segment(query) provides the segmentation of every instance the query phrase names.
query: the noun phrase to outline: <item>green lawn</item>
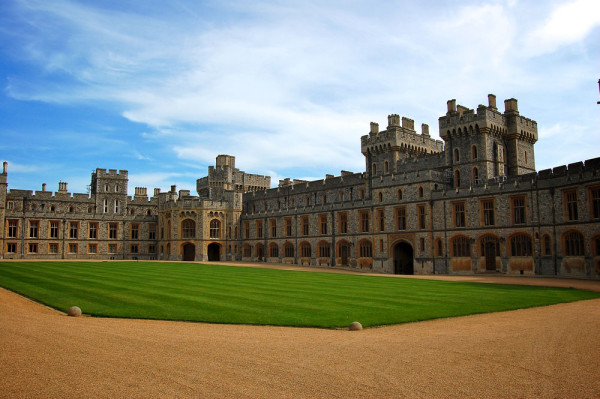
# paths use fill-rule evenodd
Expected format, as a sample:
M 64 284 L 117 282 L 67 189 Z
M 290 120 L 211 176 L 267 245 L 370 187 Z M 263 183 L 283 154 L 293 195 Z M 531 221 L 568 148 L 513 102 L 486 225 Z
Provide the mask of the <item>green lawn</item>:
M 55 308 L 65 311 L 75 304 L 86 314 L 98 316 L 196 321 L 219 323 L 254 324 L 335 328 L 348 326 L 352 321 L 359 321 L 366 327 L 546 305 L 600 297 L 600 293 L 568 289 L 507 285 L 465 283 L 344 274 L 337 274 L 185 263 L 145 262 L 0 262 L 0 285 Z

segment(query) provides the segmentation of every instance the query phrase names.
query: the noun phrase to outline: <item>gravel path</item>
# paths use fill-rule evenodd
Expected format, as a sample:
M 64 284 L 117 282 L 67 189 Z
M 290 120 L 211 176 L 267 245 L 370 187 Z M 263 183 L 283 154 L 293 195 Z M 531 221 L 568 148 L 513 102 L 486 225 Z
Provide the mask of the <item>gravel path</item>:
M 247 326 L 82 317 L 72 318 L 0 288 L 0 398 L 194 397 L 211 398 L 338 398 L 467 397 L 479 398 L 520 397 L 553 398 L 599 398 L 600 392 L 600 299 L 545 307 L 376 328 L 356 332 L 299 328 Z M 600 290 L 600 282 L 548 279 L 557 284 Z M 516 279 L 535 283 L 542 279 Z M 507 282 L 494 277 L 493 282 Z

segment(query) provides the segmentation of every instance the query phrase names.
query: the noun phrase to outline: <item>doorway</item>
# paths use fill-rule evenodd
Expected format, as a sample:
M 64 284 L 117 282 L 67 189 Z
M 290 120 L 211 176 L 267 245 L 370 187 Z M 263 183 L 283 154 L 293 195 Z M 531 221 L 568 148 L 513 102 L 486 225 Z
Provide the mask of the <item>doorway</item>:
M 209 244 L 207 249 L 208 261 L 220 261 L 220 245 L 216 243 L 212 243 L 210 244 Z
M 190 243 L 187 243 L 183 245 L 183 261 L 194 261 L 195 259 L 195 245 Z
M 400 242 L 394 246 L 394 274 L 401 274 L 410 275 L 414 274 L 414 258 L 413 260 L 414 252 L 412 246 L 406 242 Z

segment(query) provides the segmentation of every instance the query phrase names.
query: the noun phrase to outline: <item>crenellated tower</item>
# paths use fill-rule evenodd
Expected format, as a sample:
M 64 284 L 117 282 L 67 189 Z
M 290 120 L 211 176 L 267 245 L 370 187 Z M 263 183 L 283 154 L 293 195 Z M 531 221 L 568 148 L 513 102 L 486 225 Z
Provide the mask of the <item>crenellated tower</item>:
M 505 112 L 499 112 L 496 106 L 496 95 L 488 94 L 488 105 L 479 105 L 476 111 L 457 104 L 455 99 L 447 101 L 447 114 L 439 118 L 440 137 L 445 141 L 445 151 L 446 165 L 452 177 L 453 186 L 458 187 L 474 186 L 482 184 L 489 179 L 502 179 L 506 176 L 514 176 L 535 172 L 535 166 L 534 145 L 537 140 L 537 122 L 519 115 L 517 100 L 513 98 L 505 100 Z
M 128 171 L 111 169 L 107 170 L 98 168 L 92 174 L 90 187 L 90 191 L 95 200 L 96 213 L 113 214 L 124 215 L 126 211 L 127 203 L 128 175 Z

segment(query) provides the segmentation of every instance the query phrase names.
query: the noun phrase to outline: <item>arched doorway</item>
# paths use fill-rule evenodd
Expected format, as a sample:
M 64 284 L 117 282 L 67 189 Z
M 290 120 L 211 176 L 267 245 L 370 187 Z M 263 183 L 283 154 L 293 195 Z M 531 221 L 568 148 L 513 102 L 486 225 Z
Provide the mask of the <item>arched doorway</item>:
M 183 261 L 194 261 L 195 259 L 195 245 L 190 243 L 187 243 L 183 245 Z
M 414 270 L 413 259 L 414 254 L 412 246 L 406 242 L 400 242 L 394 246 L 394 274 L 414 274 Z
M 220 245 L 216 243 L 213 243 L 209 244 L 207 249 L 208 257 L 208 261 L 220 261 Z
M 349 259 L 351 255 L 351 247 L 349 242 L 344 240 L 343 240 L 338 243 L 338 256 L 340 259 L 340 265 L 343 266 L 349 266 Z

